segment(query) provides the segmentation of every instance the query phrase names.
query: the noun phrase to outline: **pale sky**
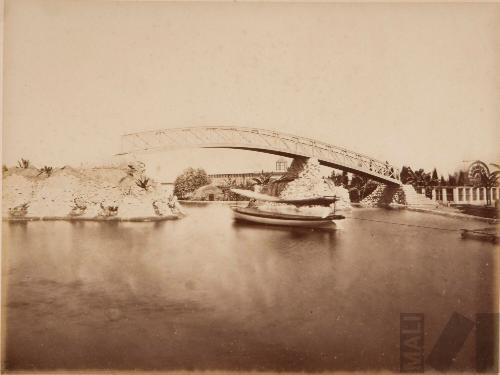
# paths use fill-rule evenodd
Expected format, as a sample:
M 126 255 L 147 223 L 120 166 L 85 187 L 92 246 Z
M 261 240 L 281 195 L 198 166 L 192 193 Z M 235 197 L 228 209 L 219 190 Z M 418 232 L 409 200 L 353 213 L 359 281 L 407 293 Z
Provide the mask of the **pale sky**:
M 392 4 L 196 3 L 23 0 L 5 0 L 3 163 L 11 166 L 22 157 L 31 159 L 37 165 L 65 165 L 105 161 L 119 151 L 121 134 L 135 131 L 188 126 L 221 125 L 246 126 L 277 130 L 318 139 L 400 165 L 438 169 L 446 174 L 462 164 L 462 160 L 478 159 L 498 163 L 500 132 L 500 4 Z M 275 157 L 250 152 L 191 150 L 184 152 L 155 154 L 144 157 L 150 170 L 171 175 L 188 165 L 205 167 L 209 172 L 236 172 L 274 168 Z

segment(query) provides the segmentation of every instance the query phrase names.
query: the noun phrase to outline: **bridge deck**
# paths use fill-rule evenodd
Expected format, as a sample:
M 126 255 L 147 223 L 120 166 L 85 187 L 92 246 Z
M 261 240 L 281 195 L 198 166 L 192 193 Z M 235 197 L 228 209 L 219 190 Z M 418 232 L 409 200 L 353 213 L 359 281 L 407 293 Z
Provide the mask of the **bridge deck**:
M 380 161 L 363 154 L 352 151 L 323 142 L 280 132 L 254 128 L 236 127 L 189 127 L 148 131 L 128 134 L 122 136 L 122 154 L 169 150 L 185 148 L 223 148 L 248 150 L 290 157 L 315 157 L 323 165 L 367 176 L 375 180 L 392 185 L 400 185 L 399 176 L 399 169 L 386 162 Z

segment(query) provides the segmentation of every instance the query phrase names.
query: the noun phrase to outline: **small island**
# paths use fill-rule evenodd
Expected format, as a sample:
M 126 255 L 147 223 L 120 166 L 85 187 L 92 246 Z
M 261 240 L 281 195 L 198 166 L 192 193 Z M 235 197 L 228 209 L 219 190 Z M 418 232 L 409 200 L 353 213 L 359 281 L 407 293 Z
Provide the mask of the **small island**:
M 3 196 L 2 215 L 4 220 L 13 221 L 54 220 L 91 220 L 114 221 L 156 221 L 177 219 L 182 215 L 182 211 L 176 199 L 166 187 L 146 176 L 144 163 L 140 162 L 98 167 L 80 168 L 69 166 L 58 168 L 47 166 L 36 168 L 29 160 L 21 159 L 16 167 L 3 167 Z

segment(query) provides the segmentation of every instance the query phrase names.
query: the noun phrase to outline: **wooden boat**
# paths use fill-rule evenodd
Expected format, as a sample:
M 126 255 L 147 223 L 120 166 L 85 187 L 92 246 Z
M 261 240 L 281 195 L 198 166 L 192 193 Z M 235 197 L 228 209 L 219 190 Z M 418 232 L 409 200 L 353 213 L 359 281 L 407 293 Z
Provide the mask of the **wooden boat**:
M 470 230 L 468 229 L 461 229 L 461 237 L 465 239 L 465 238 L 469 238 L 481 240 L 489 241 L 493 243 L 498 243 L 500 237 L 495 227 L 491 227 L 487 228 L 483 228 Z
M 317 216 L 266 211 L 260 209 L 256 207 L 232 207 L 235 220 L 261 224 L 297 227 L 331 227 L 335 226 L 335 221 L 344 219 L 345 217 L 334 213 L 323 216 Z M 337 201 L 337 197 L 319 197 L 299 199 L 283 199 L 245 190 L 237 189 L 231 189 L 234 193 L 256 200 L 267 202 L 271 202 L 294 205 L 299 207 L 302 206 L 312 206 L 316 205 L 329 206 Z
M 321 196 L 309 198 L 291 199 L 283 199 L 264 194 L 242 189 L 231 189 L 231 191 L 239 195 L 255 200 L 262 201 L 279 203 L 290 204 L 297 206 L 313 206 L 315 205 L 328 206 L 337 201 L 339 199 L 335 196 Z
M 263 211 L 256 208 L 248 207 L 243 208 L 241 207 L 232 207 L 235 220 L 243 221 L 261 224 L 276 225 L 298 227 L 320 227 L 335 226 L 335 220 L 340 220 L 345 218 L 344 216 L 332 214 L 325 217 L 289 214 L 273 212 Z

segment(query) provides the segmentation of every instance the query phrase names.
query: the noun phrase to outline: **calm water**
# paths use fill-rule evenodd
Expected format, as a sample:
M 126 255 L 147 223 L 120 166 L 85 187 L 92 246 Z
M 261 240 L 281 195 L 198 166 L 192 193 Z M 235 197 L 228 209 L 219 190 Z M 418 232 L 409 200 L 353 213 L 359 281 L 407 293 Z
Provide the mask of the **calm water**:
M 395 225 L 388 222 L 455 229 L 484 227 L 485 223 L 459 220 L 413 212 L 376 209 L 354 209 L 341 231 L 294 230 L 233 224 L 228 206 L 187 207 L 189 216 L 182 220 L 159 223 L 34 222 L 25 224 L 3 223 L 4 263 L 7 285 L 6 368 L 11 369 L 111 369 L 293 370 L 297 371 L 386 369 L 399 371 L 399 313 L 404 312 L 425 312 L 425 352 L 429 353 L 451 315 L 455 311 L 471 319 L 479 312 L 492 312 L 497 301 L 494 285 L 494 245 L 485 242 L 461 239 L 458 232 Z M 474 339 L 470 336 L 452 366 L 456 369 L 471 369 L 474 365 Z

